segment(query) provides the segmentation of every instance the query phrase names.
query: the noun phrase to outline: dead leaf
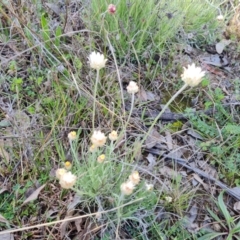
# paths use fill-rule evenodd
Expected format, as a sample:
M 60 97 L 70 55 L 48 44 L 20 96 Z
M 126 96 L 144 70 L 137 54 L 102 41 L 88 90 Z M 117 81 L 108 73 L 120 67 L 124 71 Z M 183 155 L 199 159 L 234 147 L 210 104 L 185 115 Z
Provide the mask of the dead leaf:
M 159 133 L 154 127 L 149 134 L 145 142 L 146 148 L 149 149 L 153 148 L 156 144 L 162 142 L 162 137 Z
M 147 167 L 149 170 L 152 170 L 153 168 L 156 164 L 156 158 L 153 154 L 149 153 L 147 157 L 146 157 L 149 163 Z
M 167 155 L 168 158 L 177 159 L 182 157 L 184 152 L 184 149 L 183 149 L 179 147 L 177 149 L 170 151 Z
M 224 45 L 222 42 L 218 42 L 220 43 L 217 43 L 215 47 L 216 47 L 216 50 L 218 54 L 221 54 L 223 51 L 225 47 L 225 43 Z
M 159 171 L 162 175 L 170 177 L 171 178 L 176 178 L 178 175 L 178 173 L 172 169 L 166 166 L 165 166 L 161 168 L 160 169 Z
M 14 237 L 12 233 L 3 233 L 5 234 L 1 234 L 0 239 L 3 240 L 14 240 Z
M 8 119 L 4 119 L 0 121 L 0 127 L 5 127 L 3 128 L 11 126 L 11 124 L 9 120 Z
M 205 173 L 206 173 L 212 177 L 216 179 L 219 179 L 217 171 L 207 163 L 205 162 L 207 161 L 201 161 L 201 160 L 197 162 L 198 166 L 203 169 Z
M 198 224 L 194 223 L 194 222 L 196 219 L 198 213 L 198 209 L 196 204 L 194 204 L 190 209 L 188 213 L 184 218 L 184 225 L 189 232 L 195 232 L 198 228 Z
M 216 47 L 216 50 L 218 54 L 221 54 L 226 46 L 230 44 L 231 42 L 231 40 L 222 39 L 219 43 L 217 43 L 215 47 Z
M 56 169 L 52 168 L 51 169 L 49 172 L 49 177 L 51 178 L 55 178 L 56 176 Z
M 78 232 L 80 232 L 82 229 L 81 224 L 82 226 L 83 220 L 83 218 L 81 218 L 76 220 L 75 219 L 74 223 L 76 227 Z
M 38 196 L 43 188 L 44 188 L 46 184 L 43 185 L 35 190 L 23 203 L 23 205 L 29 202 L 36 200 L 38 197 Z
M 238 195 L 240 199 L 240 187 L 233 187 L 235 188 L 231 188 L 231 190 L 237 197 Z
M 74 213 L 75 208 L 81 201 L 81 197 L 79 195 L 75 194 L 72 201 L 68 204 L 67 209 L 68 209 L 67 214 L 64 219 L 67 219 L 72 217 Z M 65 238 L 64 237 L 66 234 L 66 230 L 70 222 L 71 221 L 64 221 L 66 222 L 62 222 L 62 224 L 60 226 L 60 232 L 61 238 Z M 81 226 L 80 224 L 82 223 L 83 219 L 78 219 L 74 221 L 76 226 L 79 232 L 81 230 Z
M 213 65 L 214 66 L 221 67 L 225 66 L 229 64 L 229 62 L 225 57 L 221 58 L 220 57 L 218 54 L 214 54 L 207 57 L 204 57 L 201 59 L 202 63 L 206 64 L 203 66 L 206 67 L 207 67 L 207 64 Z M 212 72 L 210 68 L 208 69 L 207 70 Z
M 77 194 L 75 194 L 72 201 L 69 203 L 67 207 L 68 211 L 69 212 L 75 209 L 75 208 L 81 201 L 81 197 Z
M 66 220 L 67 221 L 62 222 L 59 228 L 60 230 L 60 234 L 62 240 L 66 234 L 66 230 L 68 225 L 69 225 L 70 221 L 68 221 L 65 219 L 68 219 L 72 217 L 73 215 L 73 211 L 69 212 L 68 212 L 64 219 L 65 220 Z
M 5 187 L 1 188 L 0 189 L 0 194 L 7 191 L 9 190 Z
M 173 148 L 173 140 L 170 132 L 168 131 L 166 131 L 165 133 L 166 143 L 169 151 L 170 149 L 170 152 Z
M 187 134 L 197 139 L 203 140 L 203 137 L 198 133 L 192 129 L 189 129 L 187 132 Z
M 146 102 L 147 101 L 159 101 L 160 99 L 160 97 L 155 95 L 153 92 L 149 91 L 145 91 L 145 90 L 142 86 L 141 89 L 139 93 L 139 99 Z
M 150 101 L 159 101 L 160 99 L 160 97 L 155 95 L 155 94 L 150 91 L 146 91 L 147 96 L 147 100 Z
M 212 224 L 212 227 L 215 231 L 219 232 L 222 228 L 220 224 L 215 222 Z
M 65 27 L 65 31 L 68 35 L 70 37 L 74 35 L 74 33 L 73 29 L 72 24 L 68 21 Z
M 80 232 L 77 237 L 79 238 L 77 239 L 82 239 L 87 240 L 94 239 L 91 237 L 93 237 L 95 233 L 99 231 L 102 227 L 103 226 L 98 226 L 97 223 L 92 222 L 88 217 L 87 219 L 84 226 L 83 231 Z
M 2 159 L 6 161 L 6 163 L 9 163 L 10 159 L 10 157 L 8 153 L 4 148 L 4 140 L 2 139 L 0 139 L 0 159 Z
M 210 73 L 215 74 L 215 75 L 220 77 L 225 78 L 225 74 L 221 69 L 213 67 L 205 63 L 202 64 L 204 70 L 206 70 Z
M 47 217 L 48 218 L 55 219 L 56 218 L 59 211 L 59 209 L 54 209 L 56 210 L 53 209 L 48 210 L 46 213 L 45 213 Z
M 9 224 L 8 220 L 6 220 L 0 213 L 0 222 L 4 223 Z M 1 240 L 1 236 L 0 238 Z
M 204 183 L 203 181 L 199 176 L 199 175 L 194 173 L 193 175 L 192 173 L 193 178 L 198 182 L 203 185 L 204 188 L 207 192 L 209 189 L 208 184 Z
M 50 3 L 45 3 L 47 7 L 49 7 L 58 17 L 62 12 L 62 11 L 60 7 L 56 4 Z
M 26 131 L 31 125 L 29 116 L 24 112 L 19 110 L 18 110 L 13 113 L 14 122 L 17 127 L 20 128 L 21 131 Z
M 134 153 L 135 154 L 133 154 L 136 161 L 140 161 L 142 158 L 142 143 L 140 141 L 136 141 L 136 143 L 135 141 L 133 145 Z
M 141 86 L 138 97 L 139 97 L 140 100 L 145 102 L 149 99 L 147 99 L 147 94 L 144 88 Z
M 192 224 L 194 222 L 196 218 L 198 213 L 198 209 L 197 204 L 194 204 L 191 208 L 188 213 L 189 215 L 188 219 Z
M 235 203 L 234 204 L 234 210 L 236 211 L 240 211 L 240 201 L 239 201 Z

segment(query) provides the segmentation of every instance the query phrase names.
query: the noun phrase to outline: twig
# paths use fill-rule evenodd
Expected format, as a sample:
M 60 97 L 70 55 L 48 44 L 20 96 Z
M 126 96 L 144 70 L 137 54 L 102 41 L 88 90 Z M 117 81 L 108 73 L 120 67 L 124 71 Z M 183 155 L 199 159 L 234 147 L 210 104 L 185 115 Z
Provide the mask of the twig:
M 30 226 L 22 227 L 17 229 L 13 229 L 2 231 L 1 230 L 0 235 L 8 233 L 12 233 L 22 231 L 29 230 L 31 229 L 43 227 L 52 225 L 64 222 L 73 221 L 75 220 L 84 218 L 97 215 L 98 214 L 103 214 L 116 211 L 117 210 L 120 208 L 127 206 L 132 204 L 143 200 L 145 198 L 140 198 L 138 199 L 137 199 L 122 205 L 111 209 L 110 210 L 102 211 L 97 212 L 80 216 L 78 216 L 70 218 L 54 221 L 41 224 L 34 225 Z
M 162 114 L 159 119 L 166 121 L 167 121 L 186 120 L 187 122 L 188 118 L 185 113 L 182 113 L 166 112 Z M 194 110 L 190 113 L 194 113 L 195 115 L 202 114 L 208 115 L 212 115 L 217 111 L 215 108 L 211 108 L 207 110 L 203 110 L 197 111 Z M 144 116 L 149 117 L 155 118 L 158 114 L 158 112 L 154 110 L 146 110 Z M 234 102 L 230 103 L 222 104 L 223 107 L 234 106 L 240 106 L 240 102 Z M 140 111 L 133 111 L 133 115 L 135 113 L 142 114 L 142 111 L 138 110 Z M 127 110 L 129 110 L 128 108 Z
M 230 195 L 240 201 L 240 194 L 235 193 L 234 190 L 233 190 L 226 185 L 220 181 L 211 176 L 203 171 L 197 168 L 189 166 L 186 161 L 185 159 L 173 157 L 168 156 L 168 154 L 163 154 L 164 160 L 174 160 L 175 162 L 176 163 L 192 171 L 193 171 L 203 177 L 213 182 L 218 186 L 225 190 Z M 160 150 L 156 149 L 146 149 L 147 151 L 152 153 L 156 155 L 160 155 Z

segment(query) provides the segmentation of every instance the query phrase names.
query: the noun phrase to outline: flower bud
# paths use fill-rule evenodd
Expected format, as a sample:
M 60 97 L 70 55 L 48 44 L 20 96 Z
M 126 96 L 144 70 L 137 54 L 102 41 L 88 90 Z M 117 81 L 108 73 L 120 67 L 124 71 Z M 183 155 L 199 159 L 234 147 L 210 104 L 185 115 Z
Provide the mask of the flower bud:
M 146 190 L 148 191 L 152 191 L 154 186 L 152 185 L 154 184 L 151 184 L 145 183 Z
M 216 19 L 219 21 L 223 21 L 224 20 L 224 16 L 222 15 L 218 15 Z
M 165 199 L 168 203 L 171 203 L 172 201 L 172 197 L 168 196 L 166 196 Z
M 70 170 L 72 167 L 72 163 L 70 161 L 66 161 L 64 164 L 65 169 Z
M 76 140 L 77 136 L 77 135 L 75 131 L 70 131 L 72 132 L 68 133 L 68 137 L 70 141 Z
M 56 170 L 56 178 L 59 179 L 67 172 L 67 170 L 63 168 L 60 168 Z
M 94 152 L 97 148 L 94 144 L 90 146 L 89 150 L 90 152 Z
M 118 137 L 118 133 L 117 132 L 113 130 L 109 135 L 109 139 L 112 141 L 116 141 Z
M 105 154 L 101 154 L 97 159 L 98 163 L 103 163 L 105 159 Z
M 108 7 L 108 13 L 113 14 L 115 14 L 116 10 L 116 6 L 112 4 L 111 3 Z

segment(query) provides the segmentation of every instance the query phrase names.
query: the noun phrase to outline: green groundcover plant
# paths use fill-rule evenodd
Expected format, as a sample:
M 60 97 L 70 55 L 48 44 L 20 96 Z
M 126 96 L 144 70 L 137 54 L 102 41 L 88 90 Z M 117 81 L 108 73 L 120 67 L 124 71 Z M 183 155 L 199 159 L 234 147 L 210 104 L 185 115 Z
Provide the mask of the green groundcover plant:
M 169 1 L 160 1 L 150 0 L 146 2 L 145 0 L 116 0 L 112 1 L 104 0 L 92 0 L 89 7 L 90 9 L 89 14 L 85 22 L 90 23 L 90 28 L 95 30 L 100 33 L 104 40 L 109 37 L 115 49 L 117 56 L 121 58 L 127 54 L 131 57 L 133 52 L 141 55 L 146 52 L 155 53 L 160 51 L 174 40 L 178 40 L 191 43 L 204 42 L 215 39 L 215 33 L 218 22 L 216 18 L 217 6 L 216 2 L 183 0 Z
M 116 231 L 116 237 L 123 222 L 128 220 L 141 209 L 142 210 L 149 209 L 152 213 L 157 206 L 159 196 L 153 190 L 153 185 L 145 180 L 141 179 L 139 172 L 136 170 L 137 165 L 132 162 L 132 156 L 133 149 L 129 146 L 125 146 L 126 153 L 122 155 L 117 147 L 118 140 L 124 137 L 133 108 L 134 96 L 139 90 L 138 86 L 134 81 L 130 81 L 126 91 L 132 96 L 132 103 L 128 118 L 125 125 L 119 134 L 116 130 L 112 130 L 107 137 L 104 132 L 95 127 L 95 122 L 93 122 L 93 129 L 92 133 L 89 137 L 91 144 L 87 152 L 83 153 L 80 161 L 78 154 L 79 150 L 78 136 L 80 132 L 71 131 L 68 135 L 73 161 L 68 161 L 64 163 L 64 167 L 57 169 L 56 176 L 60 184 L 63 189 L 71 189 L 88 202 L 95 202 L 98 206 L 99 211 L 107 209 L 111 207 L 117 207 L 116 215 L 111 215 L 111 221 L 115 221 Z M 173 100 L 188 87 L 196 87 L 201 81 L 205 74 L 200 68 L 193 64 L 185 68 L 181 78 L 185 84 L 175 93 L 155 119 L 148 131 L 141 141 L 143 143 L 151 130 Z M 104 68 L 107 60 L 102 54 L 93 52 L 90 56 L 89 61 L 90 67 L 96 70 L 96 79 L 94 93 L 95 98 L 100 79 L 99 71 Z M 131 199 L 140 200 L 139 203 L 125 207 L 120 207 Z M 166 196 L 165 200 L 170 203 L 172 202 L 171 196 Z M 95 114 L 96 107 L 95 106 L 96 102 L 94 101 L 93 114 Z

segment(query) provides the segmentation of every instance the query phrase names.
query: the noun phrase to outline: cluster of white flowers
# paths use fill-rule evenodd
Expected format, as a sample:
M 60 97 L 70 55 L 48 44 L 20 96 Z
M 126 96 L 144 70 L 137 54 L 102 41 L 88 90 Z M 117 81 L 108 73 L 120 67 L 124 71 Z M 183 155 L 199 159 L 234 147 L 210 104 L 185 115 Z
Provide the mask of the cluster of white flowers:
M 94 151 L 95 150 L 99 147 L 103 147 L 105 144 L 107 140 L 107 138 L 104 133 L 99 130 L 94 130 L 93 135 L 92 133 L 91 140 L 90 138 L 92 144 L 90 148 L 90 151 Z M 113 130 L 109 135 L 109 139 L 112 141 L 116 141 L 118 137 L 118 135 L 117 131 Z
M 134 171 L 129 177 L 127 181 L 121 184 L 120 188 L 122 193 L 122 194 L 127 195 L 133 194 L 132 193 L 135 188 L 138 183 L 139 185 L 140 180 L 140 176 L 138 172 L 139 171 Z
M 205 73 L 200 67 L 196 67 L 194 63 L 185 68 L 181 77 L 185 84 L 192 87 L 197 86 L 201 81 Z M 72 188 L 76 182 L 77 177 L 69 171 L 71 168 L 71 162 L 67 161 L 65 164 L 65 168 L 60 168 L 56 170 L 56 175 L 62 188 L 67 189 Z M 120 188 L 123 195 L 130 195 L 133 191 L 140 181 L 140 176 L 138 171 L 133 171 L 129 176 L 127 181 L 121 184 Z M 107 60 L 104 55 L 94 51 L 89 56 L 89 61 L 90 67 L 98 71 L 105 67 Z M 94 131 L 90 139 L 92 144 L 89 151 L 93 151 L 99 147 L 102 147 L 106 144 L 107 138 L 104 133 L 99 130 L 94 130 Z M 127 87 L 127 91 L 134 99 L 134 95 L 139 91 L 139 88 L 135 81 L 130 81 Z M 70 143 L 77 139 L 77 135 L 75 131 L 73 131 L 68 134 L 68 138 Z M 116 141 L 118 137 L 118 133 L 113 130 L 108 136 L 111 141 Z M 108 12 L 113 15 L 116 11 L 116 5 L 110 4 L 108 8 Z M 101 154 L 97 159 L 98 162 L 101 163 L 105 161 L 105 155 Z M 153 184 L 146 184 L 146 188 L 148 191 L 153 189 Z M 168 196 L 165 198 L 167 202 L 171 202 L 172 198 Z

